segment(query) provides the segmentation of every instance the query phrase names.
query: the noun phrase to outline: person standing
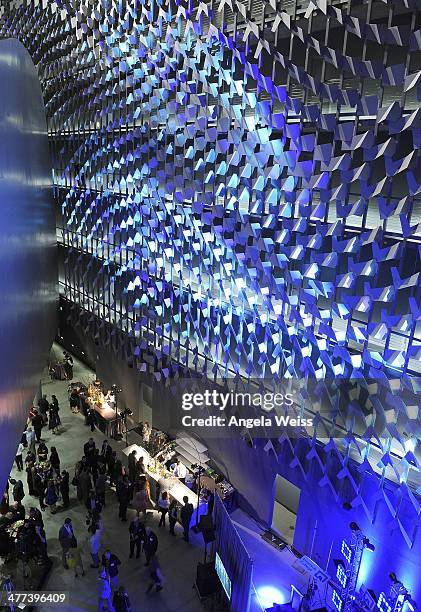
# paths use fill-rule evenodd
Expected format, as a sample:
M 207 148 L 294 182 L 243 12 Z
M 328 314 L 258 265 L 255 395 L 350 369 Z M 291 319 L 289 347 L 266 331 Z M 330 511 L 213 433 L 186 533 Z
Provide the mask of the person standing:
M 50 456 L 49 460 L 52 467 L 56 472 L 58 475 L 60 472 L 60 460 L 59 456 L 55 447 L 51 447 Z
M 39 410 L 45 424 L 47 421 L 47 414 L 49 409 L 49 405 L 46 394 L 45 396 L 44 394 L 38 402 L 38 406 Z
M 26 464 L 25 472 L 26 470 L 27 478 L 28 492 L 30 496 L 34 496 L 38 494 L 37 493 L 34 480 L 35 471 L 35 465 L 32 461 Z
M 170 535 L 175 536 L 176 536 L 175 530 L 175 526 L 177 522 L 178 518 L 178 507 L 177 500 L 173 499 L 172 500 L 168 509 L 169 525 L 169 531 Z
M 91 432 L 95 432 L 96 422 L 96 417 L 95 410 L 88 405 L 87 409 L 86 422 L 87 425 L 90 426 Z
M 44 421 L 42 417 L 38 412 L 39 411 L 35 410 L 34 415 L 31 420 L 32 426 L 33 426 L 37 442 L 40 442 L 41 438 L 42 429 L 44 425 Z
M 119 503 L 119 517 L 123 522 L 127 522 L 127 509 L 130 499 L 130 489 L 129 482 L 127 476 L 125 476 L 122 481 L 117 482 L 117 496 Z
M 140 489 L 136 493 L 134 499 L 134 505 L 138 517 L 141 512 L 143 514 L 144 520 L 146 520 L 147 508 L 151 506 L 151 501 L 147 490 L 145 481 L 140 483 Z
M 139 558 L 140 554 L 141 547 L 146 535 L 145 528 L 139 517 L 135 517 L 131 522 L 129 527 L 130 547 L 130 551 L 129 558 L 132 558 L 134 553 L 136 547 L 136 558 Z
M 31 452 L 35 454 L 35 439 L 36 441 L 35 433 L 32 428 L 33 427 L 28 427 L 25 433 L 27 441 L 28 449 Z
M 167 512 L 168 514 L 169 503 L 168 498 L 168 494 L 165 490 L 161 495 L 158 501 L 158 511 L 161 515 L 158 527 L 165 527 L 165 519 Z
M 23 458 L 22 456 L 24 448 L 24 445 L 20 442 L 17 450 L 15 460 L 18 471 L 22 471 L 23 469 Z
M 21 480 L 17 480 L 14 485 L 13 488 L 13 498 L 15 502 L 22 502 L 23 499 L 25 495 L 24 490 L 23 484 Z
M 109 456 L 107 463 L 108 476 L 109 476 L 111 486 L 114 483 L 115 465 L 117 460 L 116 451 L 111 451 L 111 453 Z
M 120 459 L 116 459 L 114 467 L 114 473 L 113 480 L 117 487 L 119 482 L 123 479 L 123 468 L 122 463 Z
M 144 446 L 148 451 L 149 447 L 151 432 L 152 431 L 149 422 L 145 421 L 143 424 L 142 429 L 142 435 Z
M 97 479 L 95 483 L 95 490 L 96 496 L 98 500 L 101 504 L 103 506 L 105 506 L 105 500 L 106 480 L 106 476 L 105 474 L 102 470 L 98 475 Z
M 47 541 L 45 531 L 43 525 L 39 523 L 36 523 L 34 528 L 35 532 L 35 547 L 38 552 L 39 557 L 41 558 L 44 564 L 48 561 L 47 546 Z
M 50 480 L 48 484 L 47 491 L 45 498 L 45 502 L 50 508 L 51 514 L 55 514 L 56 512 L 56 504 L 58 500 L 58 498 L 55 484 L 53 480 Z
M 131 608 L 130 600 L 126 591 L 124 587 L 120 586 L 118 590 L 114 592 L 113 601 L 115 612 L 130 612 Z
M 55 435 L 57 432 L 59 423 L 57 419 L 58 419 L 58 413 L 57 413 L 53 404 L 50 404 L 48 426 L 50 431 L 51 430 Z
M 60 418 L 59 415 L 59 404 L 56 395 L 52 395 L 52 400 L 51 405 L 56 413 L 57 417 L 57 421 L 58 425 L 61 424 Z
M 121 563 L 118 557 L 112 553 L 108 548 L 102 556 L 102 565 L 106 571 L 110 579 L 110 583 L 114 590 L 118 589 L 118 581 L 119 583 L 118 574 L 118 567 Z
M 44 527 L 44 524 L 41 512 L 37 508 L 33 507 L 30 507 L 29 512 L 29 518 L 33 523 L 34 524 L 38 524 Z
M 71 569 L 74 569 L 76 578 L 79 577 L 79 573 L 81 573 L 83 577 L 85 574 L 81 553 L 79 547 L 71 547 L 66 556 L 67 558 L 68 567 Z
M 158 539 L 155 533 L 147 526 L 145 533 L 143 547 L 146 559 L 145 566 L 149 565 L 150 561 L 156 553 L 158 548 Z
M 98 568 L 100 560 L 99 559 L 99 552 L 101 545 L 101 531 L 96 525 L 92 525 L 89 529 L 91 534 L 90 541 L 90 550 L 92 561 L 91 568 Z
M 71 518 L 66 518 L 63 525 L 60 529 L 58 538 L 62 549 L 62 557 L 63 567 L 68 570 L 67 558 L 66 556 L 71 547 L 77 545 L 76 538 L 75 538 Z
M 136 466 L 137 462 L 136 455 L 136 450 L 134 450 L 129 454 L 128 459 L 128 470 L 129 480 L 133 483 L 135 482 L 136 478 Z
M 69 472 L 65 470 L 61 471 L 61 475 L 59 483 L 60 492 L 62 499 L 63 503 L 63 507 L 66 508 L 69 506 Z
M 184 533 L 184 540 L 189 543 L 189 535 L 191 518 L 193 514 L 194 510 L 193 504 L 189 503 L 188 497 L 184 495 L 183 500 L 184 504 L 181 509 L 180 514 L 181 523 L 183 527 Z
M 80 488 L 81 500 L 85 505 L 89 497 L 90 492 L 92 489 L 92 485 L 91 478 L 89 474 L 86 470 L 82 470 L 78 477 L 78 483 Z
M 79 394 L 77 390 L 73 388 L 69 397 L 69 404 L 71 411 L 75 414 L 79 412 Z
M 112 602 L 112 591 L 110 582 L 110 578 L 105 569 L 103 567 L 98 575 L 98 586 L 99 608 L 99 612 L 103 612 L 105 603 L 109 612 L 113 612 L 114 608 Z
M 41 510 L 45 510 L 46 507 L 45 502 L 45 498 L 47 486 L 46 479 L 44 479 L 40 471 L 36 469 L 35 476 L 34 480 L 36 493 L 37 493 Z
M 12 509 L 13 517 L 13 521 L 24 520 L 25 518 L 25 508 L 22 504 L 21 502 L 14 502 Z
M 179 460 L 181 459 L 177 459 L 170 467 L 170 470 L 176 478 L 177 477 L 184 484 L 185 480 L 187 473 L 187 469 L 185 465 Z
M 57 398 L 55 395 L 52 395 L 52 401 L 50 405 L 50 416 L 49 429 L 53 429 L 53 433 L 58 433 L 59 427 L 61 424 L 59 413 L 59 406 Z
M 144 457 L 142 456 L 141 455 L 136 464 L 136 480 L 146 473 L 146 471 L 144 463 Z
M 84 454 L 89 465 L 91 464 L 95 453 L 96 447 L 95 441 L 91 436 L 88 441 L 84 444 L 83 451 L 84 449 Z

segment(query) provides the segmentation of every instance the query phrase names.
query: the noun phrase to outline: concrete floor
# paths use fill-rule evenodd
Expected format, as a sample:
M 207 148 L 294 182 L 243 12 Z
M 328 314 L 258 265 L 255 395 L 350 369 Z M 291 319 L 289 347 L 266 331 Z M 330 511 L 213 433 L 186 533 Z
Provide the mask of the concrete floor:
M 107 489 L 106 506 L 103 512 L 104 530 L 102 541 L 103 550 L 110 548 L 122 561 L 120 568 L 120 583 L 125 586 L 130 598 L 133 612 L 198 612 L 204 610 L 192 585 L 195 579 L 197 563 L 203 560 L 203 536 L 191 533 L 191 544 L 185 543 L 181 537 L 174 538 L 168 535 L 168 530 L 159 529 L 156 511 L 147 523 L 157 533 L 159 540 L 158 554 L 165 579 L 164 588 L 160 593 L 144 594 L 149 581 L 148 568 L 143 567 L 144 559 L 128 559 L 129 549 L 128 523 L 122 523 L 118 518 L 118 507 L 114 492 Z M 71 486 L 70 496 L 71 502 L 70 508 L 51 515 L 48 509 L 43 513 L 48 542 L 48 553 L 54 564 L 44 586 L 45 590 L 68 591 L 70 599 L 68 609 L 73 612 L 82 611 L 93 611 L 98 609 L 97 590 L 97 570 L 90 568 L 89 540 L 85 520 L 86 514 L 84 506 L 77 501 L 75 488 Z M 70 413 L 67 397 L 67 381 L 51 381 L 46 370 L 41 383 L 43 391 L 51 400 L 51 393 L 58 397 L 63 428 L 61 435 L 55 435 L 44 428 L 43 436 L 48 448 L 56 445 L 61 461 L 61 467 L 68 469 L 72 480 L 75 464 L 83 454 L 83 445 L 91 435 L 90 429 L 84 425 L 84 417 Z M 73 570 L 64 570 L 61 564 L 61 550 L 58 540 L 58 531 L 67 516 L 71 517 L 79 545 L 82 551 L 86 575 L 75 579 Z M 87 381 L 93 377 L 93 373 L 75 359 L 73 380 Z M 14 464 L 11 476 L 22 479 L 26 491 L 26 473 L 17 471 Z M 24 507 L 38 506 L 38 500 L 27 495 L 23 501 Z M 92 435 L 100 448 L 105 436 L 97 430 Z M 125 445 L 121 442 L 110 441 L 114 449 L 122 449 Z M 128 519 L 135 515 L 135 511 L 129 508 Z M 177 526 L 177 533 L 181 535 L 181 527 Z M 41 612 L 48 608 L 38 607 Z

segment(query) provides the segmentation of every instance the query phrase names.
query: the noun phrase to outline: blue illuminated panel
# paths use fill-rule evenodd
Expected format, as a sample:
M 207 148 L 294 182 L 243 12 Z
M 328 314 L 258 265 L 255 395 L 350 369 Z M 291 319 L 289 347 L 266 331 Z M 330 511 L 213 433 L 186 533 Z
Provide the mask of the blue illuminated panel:
M 232 586 L 231 581 L 219 555 L 216 552 L 215 563 L 215 568 L 218 576 L 225 592 L 229 600 L 231 600 Z
M 338 580 L 342 587 L 346 587 L 347 577 L 346 572 L 344 567 L 342 566 L 344 565 L 339 564 L 337 568 L 336 577 L 337 575 Z
M 384 592 L 381 592 L 379 596 L 377 604 L 377 608 L 382 612 L 391 612 L 391 607 L 387 600 L 386 596 Z
M 332 602 L 335 607 L 338 611 L 339 612 L 341 612 L 343 604 L 343 602 L 340 596 L 336 590 L 334 590 L 332 594 Z
M 348 545 L 344 539 L 342 542 L 341 548 L 341 552 L 348 563 L 350 563 L 351 562 L 352 552 L 351 548 Z

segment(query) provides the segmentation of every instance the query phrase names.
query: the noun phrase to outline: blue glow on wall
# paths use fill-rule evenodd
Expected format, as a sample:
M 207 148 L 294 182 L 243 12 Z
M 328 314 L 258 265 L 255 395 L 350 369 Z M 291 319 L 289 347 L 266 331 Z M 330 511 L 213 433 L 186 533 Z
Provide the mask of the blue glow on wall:
M 419 172 L 421 80 L 419 60 L 420 42 L 417 7 L 411 2 L 400 3 L 397 22 L 389 26 L 388 11 L 395 12 L 395 5 L 375 1 L 380 18 L 356 17 L 352 8 L 314 1 L 291 15 L 278 3 L 264 0 L 260 10 L 236 0 L 213 2 L 98 2 L 93 16 L 91 3 L 69 1 L 0 3 L 0 34 L 18 36 L 30 51 L 43 82 L 54 161 L 54 185 L 64 256 L 61 294 L 72 306 L 72 320 L 88 336 L 130 359 L 138 371 L 165 385 L 192 372 L 211 379 L 282 381 L 289 378 L 303 381 L 302 404 L 307 406 L 306 383 L 320 380 L 320 404 L 327 395 L 322 381 L 352 381 L 345 408 L 352 417 L 341 422 L 340 392 L 329 394 L 332 421 L 344 428 L 340 442 L 320 419 L 313 440 L 281 439 L 262 444 L 276 458 L 284 456 L 289 476 L 329 503 L 340 508 L 344 498 L 382 544 L 393 540 L 397 570 L 416 589 L 415 562 L 420 545 L 420 456 L 414 440 L 420 439 L 419 380 L 421 358 L 419 236 L 421 189 Z M 378 551 L 375 562 L 364 554 L 359 581 L 366 583 L 380 565 Z M 344 39 L 355 39 L 356 46 L 364 45 L 364 55 L 342 46 Z M 295 42 L 309 54 L 305 66 L 295 54 Z M 319 33 L 326 25 L 327 44 L 320 44 Z M 306 524 L 296 537 L 308 540 Z M 339 543 L 345 529 L 334 534 Z M 342 43 L 333 49 L 331 38 Z M 318 438 L 327 442 L 321 451 Z

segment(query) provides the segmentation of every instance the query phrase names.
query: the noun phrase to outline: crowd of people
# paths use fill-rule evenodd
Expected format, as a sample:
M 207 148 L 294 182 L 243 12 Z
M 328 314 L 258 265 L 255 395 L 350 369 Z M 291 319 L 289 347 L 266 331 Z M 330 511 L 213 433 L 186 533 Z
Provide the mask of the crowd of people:
M 97 570 L 99 608 L 127 612 L 130 608 L 129 597 L 124 587 L 119 584 L 119 567 L 122 561 L 109 549 L 104 550 L 103 542 L 104 530 L 102 511 L 106 504 L 117 503 L 119 520 L 128 522 L 127 511 L 130 506 L 135 510 L 135 516 L 128 524 L 128 559 L 144 557 L 144 565 L 149 568 L 150 581 L 145 592 L 162 590 L 164 582 L 158 555 L 159 541 L 158 535 L 148 524 L 148 516 L 153 512 L 159 513 L 158 529 L 167 529 L 167 520 L 169 532 L 175 538 L 177 522 L 181 524 L 184 540 L 189 541 L 190 524 L 194 509 L 186 496 L 182 506 L 165 491 L 158 490 L 153 494 L 143 459 L 131 454 L 126 467 L 106 439 L 98 449 L 92 437 L 84 444 L 82 458 L 76 463 L 72 477 L 66 469 L 61 469 L 61 460 L 56 446 L 48 446 L 42 438 L 42 431 L 46 426 L 54 433 L 60 431 L 61 425 L 58 400 L 53 394 L 50 403 L 45 395 L 40 400 L 37 408 L 30 411 L 27 427 L 23 435 L 16 454 L 16 465 L 18 472 L 26 471 L 27 495 L 38 499 L 39 509 L 32 504 L 28 510 L 21 504 L 26 494 L 23 481 L 10 479 L 2 504 L 0 520 L 0 553 L 9 554 L 12 539 L 14 543 L 14 552 L 34 559 L 41 564 L 49 562 L 43 514 L 48 508 L 51 513 L 70 507 L 70 485 L 74 486 L 77 499 L 86 509 L 86 520 L 91 561 L 90 568 Z M 62 552 L 62 564 L 65 569 L 74 570 L 75 579 L 85 575 L 84 552 L 78 542 L 71 519 L 67 517 L 59 530 L 58 537 Z M 173 473 L 182 479 L 184 474 L 177 460 L 170 468 Z M 70 408 L 74 409 L 74 398 L 70 398 Z

